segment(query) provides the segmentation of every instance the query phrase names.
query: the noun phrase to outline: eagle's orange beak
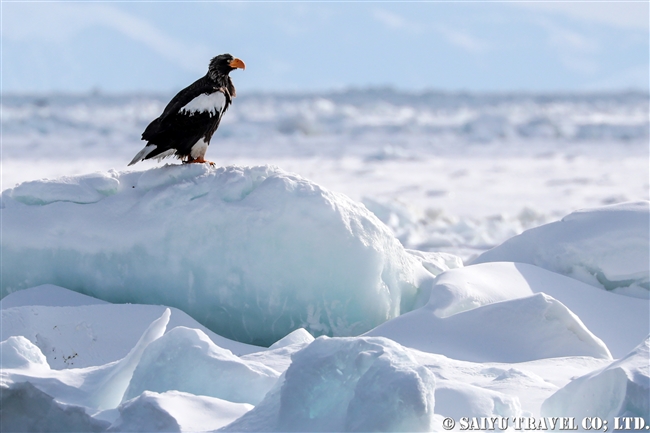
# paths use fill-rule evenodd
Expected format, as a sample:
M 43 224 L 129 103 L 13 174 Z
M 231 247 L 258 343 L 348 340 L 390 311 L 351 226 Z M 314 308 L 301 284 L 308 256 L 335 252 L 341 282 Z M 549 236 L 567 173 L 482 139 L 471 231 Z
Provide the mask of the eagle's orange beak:
M 245 65 L 243 61 L 237 58 L 234 58 L 229 64 L 229 66 L 236 69 L 237 68 L 244 69 L 245 71 Z

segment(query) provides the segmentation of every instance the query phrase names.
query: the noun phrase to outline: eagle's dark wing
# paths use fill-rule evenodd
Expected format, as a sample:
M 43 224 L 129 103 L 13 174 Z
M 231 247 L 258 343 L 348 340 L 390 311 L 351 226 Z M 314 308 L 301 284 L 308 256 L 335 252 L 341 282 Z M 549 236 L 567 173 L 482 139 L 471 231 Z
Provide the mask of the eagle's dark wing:
M 203 94 L 212 93 L 216 90 L 213 85 L 206 77 L 202 77 L 178 93 L 167 105 L 161 115 L 150 123 L 142 134 L 142 139 L 149 141 L 156 138 L 157 135 L 173 126 L 173 122 L 169 122 L 171 116 L 176 114 L 186 105 L 196 98 Z

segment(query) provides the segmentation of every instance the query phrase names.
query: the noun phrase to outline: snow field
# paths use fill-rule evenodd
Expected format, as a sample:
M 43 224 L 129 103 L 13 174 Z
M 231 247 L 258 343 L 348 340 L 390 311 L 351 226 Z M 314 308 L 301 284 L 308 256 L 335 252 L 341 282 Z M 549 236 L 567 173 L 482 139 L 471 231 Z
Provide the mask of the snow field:
M 121 431 L 440 431 L 443 417 L 500 416 L 643 416 L 648 413 L 648 298 L 625 296 L 643 291 L 648 272 L 638 257 L 650 212 L 647 203 L 624 203 L 570 215 L 571 229 L 557 234 L 555 222 L 524 233 L 512 242 L 537 235 L 534 252 L 548 258 L 555 247 L 569 252 L 559 262 L 605 274 L 635 290 L 608 290 L 581 282 L 578 274 L 528 263 L 490 262 L 466 266 L 453 254 L 405 250 L 385 225 L 362 205 L 276 167 L 167 166 L 143 172 L 113 172 L 26 183 L 3 192 L 3 255 L 10 261 L 3 263 L 1 406 L 2 430 Z M 226 337 L 265 345 L 269 348 L 236 342 Z

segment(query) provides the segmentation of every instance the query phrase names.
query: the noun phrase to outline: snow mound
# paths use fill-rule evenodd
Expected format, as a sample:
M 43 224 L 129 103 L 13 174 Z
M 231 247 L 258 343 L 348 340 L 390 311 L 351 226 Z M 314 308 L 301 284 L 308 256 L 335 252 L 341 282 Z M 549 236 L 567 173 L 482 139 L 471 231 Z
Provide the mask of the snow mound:
M 502 261 L 514 261 L 532 264 L 579 280 L 591 285 L 633 296 L 646 298 L 650 297 L 650 202 L 640 201 L 624 203 L 579 211 L 570 214 L 559 221 L 531 229 L 482 254 L 474 260 L 471 264 Z
M 611 354 L 603 342 L 591 333 L 575 315 L 561 303 L 548 295 L 540 293 L 528 297 L 493 303 L 443 318 L 436 316 L 435 305 L 428 305 L 403 315 L 379 326 L 363 335 L 387 337 L 407 347 L 427 352 L 441 354 L 454 359 L 478 362 L 522 362 L 538 359 L 567 356 L 588 356 L 611 359 Z
M 47 286 L 35 289 L 28 289 L 13 293 L 5 298 L 9 305 L 20 304 L 22 300 L 43 295 L 43 300 L 37 302 L 35 306 L 20 306 L 0 310 L 1 325 L 0 330 L 0 340 L 4 340 L 12 336 L 23 336 L 40 348 L 52 368 L 57 369 L 78 368 L 101 365 L 118 360 L 126 356 L 153 320 L 161 316 L 166 308 L 162 306 L 126 304 L 110 304 L 97 300 L 97 304 L 92 304 L 92 298 L 55 286 L 48 286 L 48 290 L 41 290 Z M 171 307 L 170 328 L 181 326 L 201 329 L 218 345 L 239 355 L 264 349 L 223 338 L 204 327 L 180 310 Z M 74 304 L 71 306 L 54 306 L 44 305 L 56 296 L 55 304 Z M 80 300 L 91 305 L 73 306 Z
M 314 335 L 356 336 L 413 307 L 417 291 L 413 281 L 413 271 L 421 267 L 417 260 L 406 252 L 387 227 L 361 204 L 273 166 L 212 168 L 205 165 L 168 165 L 142 172 L 114 172 L 24 183 L 2 193 L 3 221 L 3 264 L 2 295 L 49 282 L 111 302 L 161 304 L 179 308 L 222 336 L 244 342 L 268 346 L 299 327 Z
M 124 394 L 123 401 L 136 397 L 145 391 L 163 392 L 173 390 L 218 398 L 237 403 L 257 404 L 272 387 L 280 376 L 278 372 L 255 361 L 245 361 L 213 343 L 206 334 L 199 330 L 182 327 L 177 327 L 147 346 Z
M 427 368 L 418 364 L 412 356 L 401 346 L 389 340 L 381 338 L 334 338 L 320 337 L 308 346 L 292 356 L 292 364 L 285 373 L 283 384 L 276 386 L 259 405 L 234 423 L 223 429 L 226 431 L 431 431 L 433 420 L 435 378 Z
M 642 417 L 646 425 L 650 425 L 650 366 L 648 361 L 650 357 L 650 336 L 625 357 L 604 368 L 575 379 L 559 390 L 544 402 L 541 409 L 543 416 L 572 416 L 578 418 L 583 418 L 589 416 L 598 416 L 609 421 L 609 426 L 615 426 L 613 417 Z
M 473 265 L 448 271 L 440 275 L 436 280 L 431 292 L 429 307 L 434 309 L 434 314 L 439 317 L 444 317 L 490 303 L 529 296 L 533 293 L 546 293 L 561 302 L 580 318 L 586 327 L 605 343 L 615 358 L 623 357 L 639 343 L 650 331 L 650 303 L 646 300 L 624 296 L 598 289 L 571 278 L 525 263 L 496 262 Z

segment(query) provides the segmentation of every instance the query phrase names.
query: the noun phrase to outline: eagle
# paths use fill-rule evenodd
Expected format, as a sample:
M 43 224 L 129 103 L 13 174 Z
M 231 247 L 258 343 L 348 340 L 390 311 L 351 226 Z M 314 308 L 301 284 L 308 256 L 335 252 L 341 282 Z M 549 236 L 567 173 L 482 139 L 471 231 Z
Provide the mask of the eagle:
M 217 129 L 224 114 L 236 96 L 236 90 L 228 73 L 238 68 L 246 69 L 243 61 L 227 53 L 215 57 L 210 61 L 207 74 L 179 92 L 168 104 L 161 115 L 150 123 L 143 132 L 141 139 L 147 141 L 147 145 L 135 155 L 129 166 L 144 160 L 154 158 L 160 160 L 174 155 L 185 163 L 213 163 L 204 159 L 207 148 L 213 135 Z

